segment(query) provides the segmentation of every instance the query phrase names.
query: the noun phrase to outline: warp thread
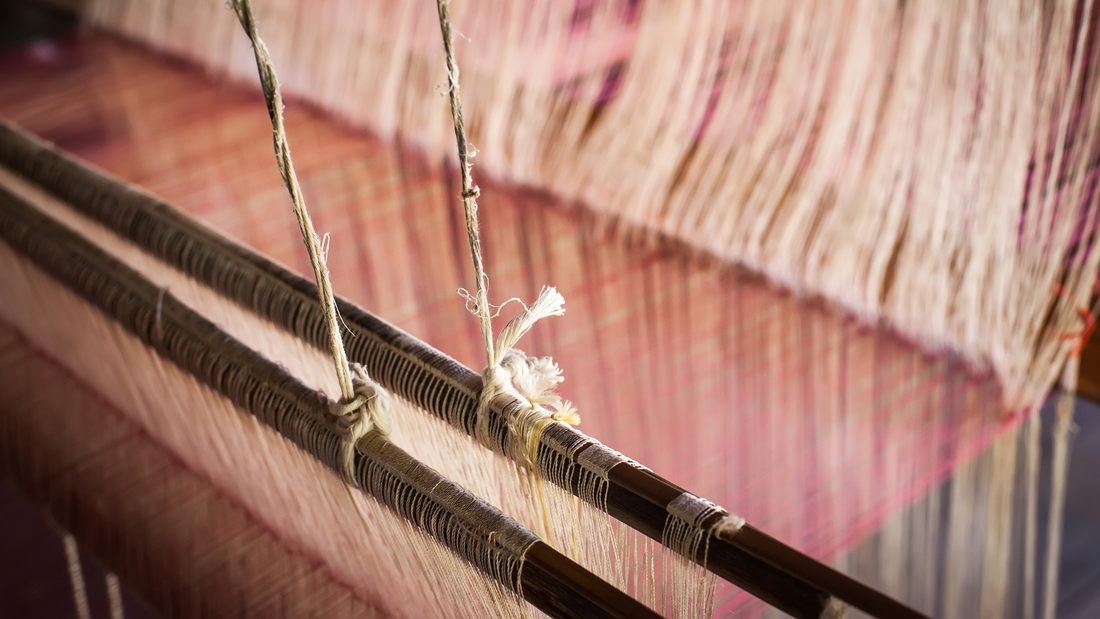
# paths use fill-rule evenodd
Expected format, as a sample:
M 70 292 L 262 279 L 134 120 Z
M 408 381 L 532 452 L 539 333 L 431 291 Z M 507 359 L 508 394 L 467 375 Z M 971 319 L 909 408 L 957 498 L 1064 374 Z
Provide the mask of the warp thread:
M 1071 355 L 1066 362 L 1061 380 L 1062 392 L 1058 397 L 1053 438 L 1051 484 L 1051 495 L 1048 520 L 1047 545 L 1043 583 L 1042 619 L 1054 619 L 1056 615 L 1059 568 L 1060 568 L 1059 554 L 1061 549 L 1066 487 L 1068 477 L 1069 455 L 1074 427 L 1073 418 L 1080 359 L 1077 355 Z
M 1060 569 L 1059 553 L 1061 549 L 1066 487 L 1072 438 L 1076 428 L 1073 420 L 1080 367 L 1081 352 L 1097 325 L 1092 309 L 1080 303 L 1075 309 L 1083 325 L 1080 330 L 1064 332 L 1058 338 L 1069 345 L 1069 353 L 1060 378 L 1061 392 L 1057 398 L 1053 438 L 1051 482 L 1051 495 L 1047 531 L 1047 545 L 1044 567 L 1041 618 L 1046 619 L 1055 619 L 1057 607 L 1058 576 Z M 1026 564 L 1028 572 L 1027 590 L 1025 590 L 1025 616 L 1032 616 L 1034 600 L 1033 583 L 1033 554 Z M 1035 499 L 1029 498 L 1028 544 L 1033 543 L 1034 532 L 1031 511 L 1035 508 L 1029 503 Z M 1053 290 L 1058 297 L 1068 296 L 1061 284 L 1053 283 Z M 1031 432 L 1036 435 L 1034 440 L 1038 441 L 1038 425 L 1035 421 Z M 1037 462 L 1031 465 L 1037 477 Z M 1029 546 L 1028 553 L 1034 553 Z M 1037 459 L 1037 450 L 1033 458 Z
M 90 605 L 82 569 L 78 545 L 75 536 L 67 532 L 63 532 L 62 537 L 70 579 L 74 605 L 78 619 L 91 619 Z M 105 576 L 105 584 L 108 596 L 109 611 L 111 619 L 124 619 L 124 605 L 122 600 L 120 583 L 118 577 L 112 572 L 108 572 Z
M 341 390 L 341 401 L 329 409 L 345 441 L 344 471 L 351 480 L 354 467 L 355 446 L 358 440 L 373 429 L 387 435 L 392 427 L 390 400 L 384 389 L 370 378 L 363 366 L 350 367 L 344 348 L 325 258 L 326 254 L 312 224 L 294 169 L 283 121 L 283 105 L 277 76 L 267 48 L 259 36 L 249 0 L 232 0 L 232 5 L 240 22 L 252 44 L 260 80 L 272 125 L 275 154 L 279 169 L 290 193 L 304 243 L 308 252 L 318 288 L 318 296 L 325 313 L 330 339 L 330 346 Z
M 66 531 L 63 535 L 63 541 L 70 578 L 70 582 L 73 594 L 74 605 L 79 619 L 91 619 L 90 607 L 80 562 L 79 553 L 75 537 Z
M 735 516 L 731 519 L 728 511 L 710 501 L 687 492 L 683 492 L 668 504 L 666 521 L 661 542 L 665 549 L 674 551 L 688 561 L 684 574 L 689 576 L 688 582 L 680 582 L 680 574 L 675 570 L 664 573 L 664 589 L 667 603 L 670 596 L 673 613 L 689 616 L 709 615 L 709 611 L 713 606 L 715 577 L 707 571 L 710 537 L 715 528 L 720 525 L 727 529 L 743 527 L 744 520 Z M 700 600 L 704 601 L 701 609 L 694 605 Z M 693 572 L 699 575 L 698 579 L 689 577 Z
M 120 582 L 116 574 L 110 572 L 105 576 L 106 587 L 108 595 L 109 610 L 111 619 L 124 619 L 124 606 L 122 598 Z
M 554 287 L 543 287 L 536 301 L 506 325 L 494 344 L 487 290 L 488 279 L 484 267 L 477 215 L 477 200 L 481 191 L 472 181 L 469 146 L 466 135 L 459 90 L 459 70 L 456 62 L 447 0 L 436 0 L 446 61 L 448 92 L 459 158 L 465 219 L 476 281 L 475 297 L 464 296 L 474 304 L 472 310 L 479 320 L 487 361 L 482 377 L 483 383 L 476 416 L 478 437 L 484 444 L 490 444 L 489 427 L 489 409 L 494 398 L 503 392 L 518 397 L 527 404 L 520 413 L 507 418 L 512 448 L 511 458 L 535 471 L 539 438 L 547 426 L 556 421 L 576 425 L 580 419 L 573 406 L 553 391 L 563 379 L 560 368 L 550 357 L 529 357 L 512 346 L 542 317 L 564 315 L 564 298 Z

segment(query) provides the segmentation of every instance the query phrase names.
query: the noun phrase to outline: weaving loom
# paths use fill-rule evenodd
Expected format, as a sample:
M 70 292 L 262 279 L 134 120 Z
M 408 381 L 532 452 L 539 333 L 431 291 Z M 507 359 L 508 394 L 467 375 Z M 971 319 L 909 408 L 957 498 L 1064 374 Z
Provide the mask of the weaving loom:
M 883 553 L 886 591 L 929 614 L 1003 616 L 1014 603 L 1002 593 L 1023 583 L 1001 564 L 1020 560 L 1011 542 L 1022 521 L 997 519 L 1014 508 L 1017 430 L 1050 388 L 1062 362 L 1025 367 L 997 356 L 995 337 L 976 345 L 973 325 L 932 334 L 925 326 L 907 330 L 896 308 L 879 311 L 834 290 L 786 276 L 765 258 L 734 258 L 804 292 L 821 293 L 864 315 L 860 320 L 821 300 L 792 295 L 722 262 L 731 257 L 667 223 L 621 210 L 615 226 L 588 207 L 611 212 L 634 199 L 599 181 L 580 189 L 512 152 L 513 163 L 489 159 L 486 168 L 511 182 L 480 180 L 488 262 L 494 289 L 532 299 L 542 282 L 558 285 L 568 300 L 569 314 L 534 330 L 524 348 L 552 355 L 565 370 L 564 391 L 583 408 L 585 433 L 641 462 L 663 478 L 731 509 L 756 527 L 827 563 L 883 527 L 890 516 L 926 496 L 961 466 L 970 485 L 955 483 L 949 531 L 940 531 L 934 506 L 924 520 L 913 514 Z M 272 167 L 262 101 L 253 90 L 220 82 L 101 34 L 87 39 L 32 48 L 0 84 L 0 114 L 184 210 L 296 271 L 307 271 L 293 221 L 279 208 L 286 200 Z M 288 61 L 291 88 L 345 119 L 293 105 L 288 114 L 295 156 L 320 229 L 331 232 L 330 266 L 338 293 L 369 308 L 472 369 L 480 367 L 477 331 L 452 291 L 468 282 L 454 171 L 441 162 L 438 117 L 417 134 L 406 110 L 348 109 L 345 94 L 311 84 L 308 72 Z M 1086 171 L 1065 173 L 1080 219 L 1070 226 L 1077 235 L 1058 294 L 1036 287 L 1051 308 L 1034 348 L 1064 360 L 1071 357 L 1077 308 L 1088 298 L 1097 267 L 1091 247 L 1095 224 L 1093 121 L 1075 121 L 1073 163 Z M 172 21 L 156 11 L 102 1 L 91 8 L 97 22 L 205 64 L 245 76 L 231 16 L 217 3 L 189 15 L 176 3 Z M 607 7 L 587 6 L 575 10 L 603 31 L 606 73 L 587 79 L 589 56 L 561 57 L 564 73 L 553 77 L 598 102 L 590 122 L 597 135 L 620 111 L 622 66 L 649 23 L 642 16 L 616 22 Z M 4 186 L 24 195 L 52 194 L 92 220 L 97 200 L 78 205 L 95 180 L 51 186 L 46 177 L 58 166 L 38 168 L 12 147 L 20 135 L 5 128 Z M 502 492 L 494 494 L 470 472 L 459 483 L 557 543 L 578 534 L 566 524 L 541 520 Z M 352 615 L 365 598 L 387 613 L 400 601 L 378 601 L 379 589 L 347 589 L 353 566 L 341 577 L 312 576 L 338 593 L 302 597 L 288 614 L 338 599 Z M 1095 117 L 1091 3 L 1083 3 L 1066 30 L 1088 33 L 1069 50 L 1084 56 L 1080 109 Z M 263 338 L 245 343 L 301 375 L 322 364 L 307 347 L 266 349 Z M 64 357 L 63 335 L 51 347 L 27 321 L 13 338 L 54 356 L 83 382 L 93 382 Z M 644 564 L 629 575 L 596 573 L 655 606 L 676 591 L 644 591 Z M 716 593 L 715 610 L 751 614 L 763 610 L 755 598 L 723 582 Z M 509 151 L 499 128 L 474 134 L 485 155 Z M 410 136 L 393 142 L 345 131 L 343 123 L 367 120 L 375 132 Z M 59 515 L 63 524 L 108 548 L 125 530 L 99 534 Z M 980 549 L 948 542 L 941 558 L 937 539 L 964 535 L 966 525 L 981 533 Z M 414 454 L 440 471 L 448 467 L 436 451 L 455 447 L 451 438 Z M 477 132 L 477 93 L 494 93 L 475 71 L 466 88 Z M 345 303 L 341 310 L 352 334 L 372 318 Z M 888 326 L 935 348 L 948 341 L 952 352 L 924 353 Z M 257 610 L 265 588 L 240 592 L 241 607 Z M 468 35 L 486 50 L 491 39 L 471 17 Z M 302 340 L 316 346 L 317 333 L 284 318 Z M 271 4 L 267 17 L 278 42 L 281 5 Z M 388 362 L 363 358 L 373 375 L 386 375 Z M 334 393 L 331 381 L 312 374 L 308 386 Z M 95 238 L 87 222 L 69 215 L 68 224 Z M 6 467 L 20 469 L 20 456 L 6 448 Z M 56 198 L 31 200 L 63 220 L 63 208 L 41 206 Z M 352 49 L 344 35 L 332 37 L 332 49 Z M 324 57 L 328 43 L 298 44 Z M 24 309 L 8 306 L 3 320 L 13 322 Z M 984 450 L 993 467 L 969 465 Z M 551 188 L 551 194 L 516 185 L 516 181 Z M 445 109 L 429 88 L 418 95 Z M 321 24 L 342 15 L 320 10 Z M 307 579 L 308 567 L 286 571 Z M 303 290 L 292 275 L 275 275 Z M 429 423 L 417 433 L 443 432 Z M 569 134 L 567 119 L 552 127 Z M 670 234 L 652 243 L 654 229 Z

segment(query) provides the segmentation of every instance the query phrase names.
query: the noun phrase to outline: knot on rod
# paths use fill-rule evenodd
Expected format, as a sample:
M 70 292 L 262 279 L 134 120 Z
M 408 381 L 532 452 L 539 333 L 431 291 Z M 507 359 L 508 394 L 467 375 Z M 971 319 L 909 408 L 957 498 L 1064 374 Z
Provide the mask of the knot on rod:
M 550 423 L 559 422 L 575 425 L 581 421 L 576 409 L 556 392 L 556 388 L 564 379 L 560 368 L 551 357 L 530 357 L 513 346 L 540 318 L 564 315 L 564 298 L 552 287 L 544 287 L 536 301 L 506 325 L 497 339 L 494 354 L 496 365 L 486 367 L 482 376 L 483 384 L 477 415 L 477 428 L 480 440 L 489 443 L 489 420 L 488 409 L 493 398 L 505 392 L 524 403 L 523 409 L 509 415 L 507 421 L 512 448 L 511 458 L 531 469 L 535 468 L 539 438 Z
M 354 477 L 354 454 L 355 446 L 362 437 L 372 431 L 387 436 L 392 430 L 391 397 L 383 387 L 369 377 L 364 367 L 357 363 L 350 363 L 354 396 L 350 401 L 344 400 L 331 404 L 330 411 L 344 444 L 344 471 L 350 480 Z

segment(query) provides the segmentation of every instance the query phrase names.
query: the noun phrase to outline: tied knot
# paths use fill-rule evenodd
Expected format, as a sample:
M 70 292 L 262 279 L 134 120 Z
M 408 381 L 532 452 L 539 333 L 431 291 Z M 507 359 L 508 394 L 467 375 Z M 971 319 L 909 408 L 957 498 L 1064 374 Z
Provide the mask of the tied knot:
M 350 367 L 355 397 L 349 401 L 332 402 L 330 410 L 339 433 L 343 439 L 343 449 L 344 471 L 349 480 L 354 480 L 354 460 L 356 444 L 364 436 L 373 431 L 387 436 L 392 430 L 391 399 L 389 393 L 380 385 L 371 379 L 362 365 L 351 362 Z
M 479 187 L 475 185 L 470 190 L 462 191 L 462 198 L 467 199 L 476 199 L 480 197 L 480 191 Z
M 574 406 L 555 392 L 557 385 L 564 380 L 560 369 L 550 357 L 528 357 L 520 350 L 510 349 L 500 363 L 511 377 L 512 391 L 527 405 L 508 420 L 513 439 L 512 448 L 513 459 L 524 464 L 531 470 L 536 469 L 539 444 L 543 433 L 552 422 L 560 422 L 575 426 L 581 420 Z
M 556 388 L 564 379 L 560 368 L 551 357 L 530 357 L 513 346 L 542 317 L 563 315 L 565 298 L 552 287 L 544 287 L 535 302 L 507 324 L 498 338 L 494 357 L 497 363 L 487 367 L 483 373 L 483 385 L 477 417 L 478 432 L 483 441 L 489 440 L 489 404 L 496 395 L 505 392 L 515 397 L 523 405 L 519 408 L 509 407 L 507 421 L 513 459 L 534 469 L 541 435 L 548 425 L 556 421 L 574 425 L 581 420 L 572 404 L 556 393 Z
M 483 387 L 483 394 L 487 394 L 489 398 L 506 390 L 511 383 L 512 379 L 512 374 L 502 364 L 485 368 L 482 375 Z
M 392 430 L 392 421 L 390 396 L 386 390 L 370 378 L 363 366 L 357 363 L 349 364 L 355 396 L 351 401 L 334 403 L 332 409 L 338 427 L 345 438 L 354 442 L 372 430 L 387 436 Z
M 478 417 L 479 430 L 484 438 L 488 431 L 488 419 L 487 410 L 490 402 L 497 394 L 508 393 L 519 401 L 519 406 L 506 408 L 510 443 L 510 456 L 517 462 L 533 470 L 536 465 L 538 448 L 542 434 L 551 423 L 558 422 L 576 426 L 581 420 L 574 406 L 555 392 L 556 386 L 564 380 L 560 369 L 551 357 L 529 357 L 519 349 L 508 349 L 497 366 L 487 367 L 483 373 L 483 388 Z

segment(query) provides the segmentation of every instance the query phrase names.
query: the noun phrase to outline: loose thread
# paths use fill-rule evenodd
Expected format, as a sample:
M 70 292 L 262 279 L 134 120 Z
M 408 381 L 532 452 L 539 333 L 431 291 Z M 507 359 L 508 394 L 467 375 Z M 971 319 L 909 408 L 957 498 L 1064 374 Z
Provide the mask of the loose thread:
M 477 415 L 477 434 L 484 443 L 489 441 L 488 409 L 494 397 L 506 391 L 525 400 L 529 406 L 508 420 L 512 441 L 512 458 L 531 469 L 535 469 L 539 439 L 546 426 L 555 421 L 576 424 L 580 420 L 573 406 L 552 391 L 563 380 L 560 369 L 550 357 L 538 358 L 529 357 L 512 347 L 542 317 L 564 314 L 564 298 L 553 288 L 545 286 L 534 303 L 505 326 L 494 346 L 491 321 L 492 317 L 487 292 L 488 278 L 485 272 L 477 216 L 477 198 L 481 196 L 479 187 L 473 184 L 469 150 L 460 97 L 459 70 L 455 59 L 452 29 L 449 16 L 449 0 L 436 0 L 445 56 L 450 107 L 457 145 L 462 183 L 462 197 L 469 244 L 475 273 L 476 285 L 473 311 L 479 319 L 487 363 L 482 378 L 482 388 Z
M 318 289 L 318 296 L 324 311 L 330 335 L 330 346 L 341 391 L 341 402 L 331 409 L 345 438 L 345 473 L 351 476 L 356 442 L 372 428 L 384 434 L 390 431 L 389 397 L 381 386 L 371 380 L 363 366 L 356 366 L 354 372 L 348 362 L 339 327 L 339 320 L 332 291 L 322 242 L 316 234 L 295 173 L 283 120 L 283 106 L 279 84 L 268 50 L 258 34 L 250 0 L 232 0 L 232 4 L 241 24 L 252 43 L 258 71 L 273 130 L 274 149 L 278 166 L 290 194 L 304 243 L 308 252 Z

